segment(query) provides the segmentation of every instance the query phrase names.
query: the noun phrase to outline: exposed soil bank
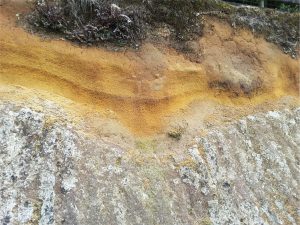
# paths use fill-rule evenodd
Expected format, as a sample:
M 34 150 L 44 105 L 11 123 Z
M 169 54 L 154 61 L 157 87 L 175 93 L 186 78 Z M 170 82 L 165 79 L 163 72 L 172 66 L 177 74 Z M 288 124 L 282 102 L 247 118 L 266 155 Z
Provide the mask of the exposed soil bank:
M 192 103 L 210 101 L 217 105 L 248 108 L 262 103 L 267 100 L 278 99 L 284 96 L 290 96 L 299 97 L 299 62 L 284 54 L 274 45 L 253 36 L 249 31 L 243 30 L 235 31 L 225 22 L 207 17 L 208 24 L 205 28 L 203 37 L 196 42 L 191 43 L 192 49 L 195 53 L 201 55 L 201 61 L 197 63 L 192 62 L 172 49 L 147 43 L 143 45 L 140 51 L 111 52 L 104 49 L 94 48 L 80 48 L 64 41 L 45 41 L 26 32 L 21 28 L 14 26 L 15 20 L 14 16 L 19 9 L 14 2 L 0 7 L 1 11 L 0 16 L 0 85 L 17 85 L 51 94 L 55 94 L 71 100 L 79 104 L 85 105 L 83 114 L 88 110 L 106 113 L 108 109 L 127 127 L 136 135 L 153 135 L 163 130 L 169 122 L 166 118 L 188 108 Z

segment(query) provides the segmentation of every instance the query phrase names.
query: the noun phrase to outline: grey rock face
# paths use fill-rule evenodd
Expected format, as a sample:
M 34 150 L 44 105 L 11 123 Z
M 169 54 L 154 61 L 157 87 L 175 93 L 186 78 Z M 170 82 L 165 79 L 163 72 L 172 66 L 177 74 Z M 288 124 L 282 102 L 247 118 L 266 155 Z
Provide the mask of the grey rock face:
M 300 109 L 266 113 L 247 117 L 226 127 L 210 130 L 206 136 L 195 138 L 195 143 L 191 148 L 176 156 L 163 158 L 151 152 L 138 157 L 117 145 L 82 134 L 80 130 L 55 116 L 51 117 L 47 114 L 24 107 L 18 107 L 11 104 L 1 104 L 0 112 L 0 224 L 152 224 L 221 224 L 299 224 L 299 183 Z
M 75 187 L 77 181 L 75 168 L 74 164 L 78 158 L 78 153 L 75 142 L 76 137 L 68 125 L 48 124 L 44 115 L 26 108 L 15 110 L 9 106 L 0 107 L 1 116 L 0 123 L 0 169 L 1 173 L 0 188 L 1 192 L 0 203 L 0 212 L 1 224 L 20 224 L 33 223 L 37 220 L 39 224 L 53 224 L 55 212 L 55 204 L 64 201 L 65 196 L 61 193 L 68 192 Z
M 190 154 L 197 163 L 196 169 L 185 167 L 181 168 L 180 172 L 184 182 L 189 184 L 202 191 L 202 193 L 208 197 L 208 208 L 211 220 L 213 224 L 296 224 L 299 219 L 297 204 L 299 201 L 299 184 L 300 122 L 300 108 L 294 111 L 270 112 L 253 116 L 249 116 L 233 124 L 225 129 L 210 131 L 206 137 L 202 138 L 198 138 L 198 144 L 190 149 Z M 198 154 L 200 148 L 203 155 Z

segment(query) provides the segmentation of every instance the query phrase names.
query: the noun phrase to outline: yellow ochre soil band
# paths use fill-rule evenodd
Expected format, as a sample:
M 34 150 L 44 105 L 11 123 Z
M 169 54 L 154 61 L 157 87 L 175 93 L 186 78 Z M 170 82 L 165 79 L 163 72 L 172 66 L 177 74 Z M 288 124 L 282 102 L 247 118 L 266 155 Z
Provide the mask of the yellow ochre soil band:
M 220 21 L 212 19 L 199 43 L 203 60 L 199 63 L 191 62 L 182 55 L 169 48 L 146 43 L 138 51 L 130 50 L 119 52 L 114 52 L 99 48 L 84 48 L 73 45 L 65 41 L 51 40 L 46 41 L 25 31 L 21 28 L 15 26 L 15 19 L 12 15 L 17 11 L 11 6 L 1 6 L 0 19 L 0 85 L 14 85 L 21 86 L 39 91 L 44 91 L 64 97 L 78 103 L 88 105 L 96 111 L 103 112 L 108 109 L 113 111 L 119 120 L 135 134 L 146 135 L 158 132 L 166 125 L 164 118 L 185 108 L 193 102 L 210 100 L 222 105 L 231 106 L 237 105 L 242 106 L 259 104 L 271 99 L 277 99 L 283 96 L 299 96 L 299 62 L 284 54 L 274 45 L 253 36 L 250 32 L 243 30 L 234 32 L 230 26 Z M 258 77 L 262 84 L 260 89 L 248 96 L 238 92 L 210 86 L 211 82 L 228 83 L 251 85 Z

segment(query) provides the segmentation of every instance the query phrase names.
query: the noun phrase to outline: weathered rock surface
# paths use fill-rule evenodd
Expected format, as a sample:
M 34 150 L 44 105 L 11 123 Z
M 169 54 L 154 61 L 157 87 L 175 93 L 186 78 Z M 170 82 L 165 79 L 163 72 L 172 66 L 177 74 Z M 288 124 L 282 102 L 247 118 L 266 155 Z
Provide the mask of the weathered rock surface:
M 55 115 L 50 116 L 44 112 L 38 112 L 29 108 L 7 104 L 1 104 L 0 110 L 0 224 L 7 224 L 133 224 L 277 224 L 299 224 L 300 211 L 299 198 L 300 108 L 282 111 L 276 111 L 250 116 L 225 127 L 213 128 L 204 136 L 196 137 L 194 146 L 173 157 L 160 157 L 153 152 L 138 156 L 131 154 L 129 150 L 82 133 L 76 126 Z

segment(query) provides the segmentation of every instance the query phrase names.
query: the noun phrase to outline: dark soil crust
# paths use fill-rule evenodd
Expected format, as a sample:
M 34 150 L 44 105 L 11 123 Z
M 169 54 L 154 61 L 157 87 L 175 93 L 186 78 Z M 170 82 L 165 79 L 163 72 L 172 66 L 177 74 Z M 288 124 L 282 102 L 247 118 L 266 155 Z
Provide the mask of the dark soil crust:
M 168 44 L 180 51 L 194 61 L 200 61 L 198 46 L 192 43 L 201 36 L 207 15 L 219 18 L 226 21 L 236 28 L 245 28 L 249 29 L 258 36 L 263 36 L 266 40 L 276 44 L 286 53 L 290 55 L 294 58 L 299 55 L 299 25 L 300 13 L 292 13 L 282 12 L 272 9 L 262 9 L 254 7 L 234 6 L 224 2 L 209 0 L 202 1 L 198 0 L 153 0 L 149 1 L 135 0 L 116 0 L 112 2 L 111 0 L 94 1 L 77 1 L 63 0 L 59 1 L 53 0 L 37 1 L 31 5 L 32 11 L 26 18 L 31 26 L 30 28 L 36 32 L 51 32 L 71 41 L 88 46 L 106 46 L 115 50 L 122 49 L 125 47 L 138 48 L 144 40 L 160 43 Z

